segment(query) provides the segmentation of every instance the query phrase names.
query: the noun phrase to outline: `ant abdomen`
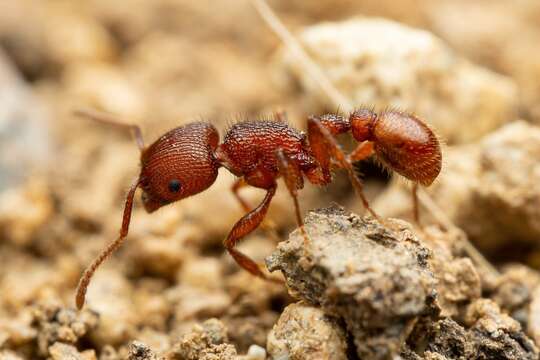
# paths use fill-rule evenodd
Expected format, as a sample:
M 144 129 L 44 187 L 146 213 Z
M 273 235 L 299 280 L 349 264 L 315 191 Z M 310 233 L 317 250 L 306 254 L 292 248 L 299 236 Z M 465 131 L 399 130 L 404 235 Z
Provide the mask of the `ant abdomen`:
M 371 130 L 374 141 L 374 150 L 379 160 L 385 165 L 410 180 L 428 187 L 436 178 L 441 170 L 442 158 L 438 138 L 429 127 L 412 114 L 393 110 L 383 112 L 378 115 Z

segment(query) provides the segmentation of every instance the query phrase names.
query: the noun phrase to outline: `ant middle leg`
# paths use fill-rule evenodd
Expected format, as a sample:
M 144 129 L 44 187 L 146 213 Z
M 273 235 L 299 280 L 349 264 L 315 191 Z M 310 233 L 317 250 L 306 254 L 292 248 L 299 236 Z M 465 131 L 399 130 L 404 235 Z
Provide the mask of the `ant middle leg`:
M 106 124 L 128 129 L 131 131 L 134 138 L 141 153 L 145 148 L 143 139 L 142 132 L 139 126 L 135 124 L 126 123 L 122 121 L 117 119 L 109 114 L 102 112 L 94 110 L 88 109 L 79 109 L 74 111 L 75 115 L 83 117 Z
M 229 253 L 237 263 L 241 267 L 252 274 L 266 280 L 275 281 L 267 276 L 256 262 L 246 255 L 235 249 L 236 244 L 243 238 L 255 230 L 262 222 L 267 213 L 271 201 L 276 191 L 276 185 L 274 185 L 268 189 L 265 197 L 261 203 L 255 208 L 242 217 L 234 226 L 223 243 Z
M 294 202 L 296 221 L 304 239 L 304 243 L 307 247 L 309 243 L 309 239 L 305 230 L 298 199 L 298 189 L 303 188 L 303 177 L 300 168 L 289 158 L 286 155 L 282 149 L 278 149 L 276 153 L 278 161 L 278 165 L 280 172 L 283 177 L 288 190 Z
M 360 143 L 357 148 L 352 152 L 351 156 L 347 156 L 340 147 L 336 140 L 327 128 L 321 122 L 317 117 L 308 117 L 308 136 L 312 150 L 321 167 L 324 176 L 330 176 L 331 157 L 335 159 L 340 167 L 344 168 L 347 172 L 350 180 L 357 194 L 360 198 L 364 207 L 372 216 L 381 221 L 379 217 L 370 206 L 363 192 L 363 186 L 360 180 L 354 171 L 353 162 L 363 159 L 371 155 L 373 150 L 372 146 L 367 142 Z

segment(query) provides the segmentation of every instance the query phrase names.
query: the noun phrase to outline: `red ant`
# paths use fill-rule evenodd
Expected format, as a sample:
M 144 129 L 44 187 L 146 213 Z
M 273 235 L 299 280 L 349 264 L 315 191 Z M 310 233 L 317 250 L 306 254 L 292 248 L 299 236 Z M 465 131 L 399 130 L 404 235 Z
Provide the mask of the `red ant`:
M 240 266 L 254 275 L 268 280 L 266 275 L 252 259 L 235 249 L 237 242 L 256 229 L 264 219 L 277 187 L 276 179 L 282 176 L 294 202 L 296 221 L 303 232 L 303 224 L 296 192 L 304 187 L 304 177 L 313 184 L 324 186 L 332 181 L 331 170 L 340 168 L 345 169 L 364 206 L 375 218 L 380 219 L 371 208 L 363 193 L 362 184 L 354 171 L 353 164 L 374 154 L 381 163 L 413 182 L 415 192 L 417 184 L 428 186 L 435 180 L 441 170 L 441 153 L 438 139 L 430 128 L 414 115 L 394 110 L 384 111 L 378 114 L 369 109 L 360 109 L 351 113 L 348 118 L 334 114 L 308 117 L 307 135 L 287 125 L 286 121 L 245 121 L 235 124 L 228 130 L 221 145 L 217 130 L 209 123 L 200 122 L 192 123 L 170 130 L 148 147 L 144 146 L 141 130 L 137 125 L 123 124 L 103 114 L 89 111 L 78 111 L 79 115 L 103 122 L 126 127 L 132 130 L 141 153 L 141 169 L 139 177 L 132 184 L 127 195 L 119 237 L 104 250 L 85 271 L 78 284 L 76 304 L 79 309 L 83 308 L 87 287 L 95 271 L 106 258 L 119 247 L 128 234 L 134 195 L 139 186 L 142 190 L 142 200 L 146 211 L 150 213 L 164 206 L 204 191 L 213 184 L 218 174 L 218 169 L 223 166 L 239 178 L 232 187 L 232 191 L 244 209 L 246 213 L 234 226 L 223 243 L 228 252 Z M 253 210 L 237 191 L 245 184 L 266 190 L 266 195 L 260 204 Z M 346 155 L 335 140 L 334 136 L 350 131 L 359 144 L 350 154 Z M 285 120 L 285 114 L 279 114 L 277 120 Z

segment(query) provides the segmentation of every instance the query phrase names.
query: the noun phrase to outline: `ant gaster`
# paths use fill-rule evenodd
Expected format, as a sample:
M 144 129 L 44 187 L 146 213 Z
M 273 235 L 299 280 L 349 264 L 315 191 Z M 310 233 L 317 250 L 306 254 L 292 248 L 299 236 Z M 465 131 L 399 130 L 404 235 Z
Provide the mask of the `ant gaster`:
M 132 184 L 127 195 L 119 237 L 102 252 L 85 271 L 79 282 L 75 303 L 79 309 L 83 308 L 87 287 L 95 271 L 106 258 L 119 247 L 128 234 L 134 195 L 137 188 L 142 188 L 142 201 L 147 212 L 151 213 L 163 206 L 204 191 L 214 183 L 220 167 L 224 167 L 239 178 L 231 189 L 246 213 L 233 227 L 223 243 L 228 252 L 240 266 L 252 274 L 265 279 L 269 279 L 255 262 L 235 248 L 238 241 L 256 229 L 264 219 L 277 187 L 276 179 L 282 177 L 294 202 L 296 219 L 307 242 L 296 193 L 304 186 L 304 177 L 311 183 L 322 186 L 329 184 L 332 180 L 331 170 L 345 169 L 364 206 L 375 218 L 380 219 L 371 208 L 363 193 L 362 184 L 354 170 L 353 163 L 374 155 L 386 167 L 400 174 L 414 183 L 429 186 L 435 179 L 441 170 L 441 153 L 438 139 L 430 128 L 414 115 L 395 110 L 389 110 L 378 113 L 368 109 L 361 109 L 353 112 L 347 117 L 334 114 L 308 117 L 307 135 L 291 127 L 284 121 L 243 121 L 231 126 L 220 145 L 218 131 L 209 123 L 200 122 L 192 123 L 170 130 L 149 146 L 145 148 L 140 128 L 135 125 L 122 124 L 104 114 L 90 111 L 78 111 L 79 115 L 100 121 L 131 128 L 141 152 L 141 169 L 139 177 Z M 245 184 L 266 190 L 266 195 L 260 204 L 253 209 L 239 195 L 238 190 Z M 335 140 L 335 135 L 350 132 L 359 145 L 349 155 L 345 154 Z M 277 117 L 284 120 L 285 115 L 281 114 Z

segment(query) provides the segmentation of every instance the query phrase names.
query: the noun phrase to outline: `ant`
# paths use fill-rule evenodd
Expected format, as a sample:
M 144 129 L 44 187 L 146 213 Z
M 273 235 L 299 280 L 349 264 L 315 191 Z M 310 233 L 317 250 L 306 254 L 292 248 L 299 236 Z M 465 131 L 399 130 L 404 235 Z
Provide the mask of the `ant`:
M 83 307 L 87 288 L 94 273 L 104 260 L 122 244 L 128 233 L 134 197 L 137 187 L 142 189 L 142 201 L 146 212 L 151 213 L 166 205 L 199 193 L 210 187 L 217 177 L 219 168 L 224 167 L 239 178 L 232 187 L 232 191 L 246 213 L 233 227 L 224 241 L 224 246 L 237 264 L 252 274 L 267 280 L 271 280 L 252 259 L 235 249 L 235 245 L 244 237 L 255 230 L 263 221 L 277 188 L 277 179 L 282 176 L 294 203 L 296 220 L 306 240 L 297 194 L 304 184 L 304 178 L 316 185 L 323 186 L 332 182 L 332 169 L 345 169 L 366 210 L 377 219 L 381 220 L 370 206 L 364 195 L 362 184 L 354 170 L 353 163 L 363 160 L 373 155 L 385 166 L 413 182 L 413 195 L 418 184 L 429 186 L 437 177 L 441 169 L 441 152 L 439 142 L 433 131 L 415 115 L 396 110 L 388 110 L 377 113 L 369 109 L 357 109 L 347 117 L 335 114 L 307 117 L 307 135 L 289 126 L 284 113 L 278 114 L 276 120 L 242 121 L 232 126 L 227 132 L 221 145 L 216 127 L 204 122 L 194 122 L 170 130 L 149 146 L 145 146 L 140 128 L 136 125 L 122 123 L 105 114 L 93 111 L 76 111 L 77 115 L 130 129 L 133 133 L 141 154 L 141 169 L 139 177 L 132 183 L 126 198 L 119 237 L 104 249 L 83 274 L 77 288 L 76 303 L 78 310 Z M 251 208 L 238 192 L 240 188 L 247 185 L 266 190 L 266 195 L 257 207 Z M 334 137 L 349 131 L 359 144 L 350 154 L 345 154 Z M 415 217 L 418 221 L 417 201 L 415 201 Z

